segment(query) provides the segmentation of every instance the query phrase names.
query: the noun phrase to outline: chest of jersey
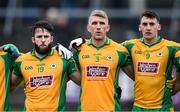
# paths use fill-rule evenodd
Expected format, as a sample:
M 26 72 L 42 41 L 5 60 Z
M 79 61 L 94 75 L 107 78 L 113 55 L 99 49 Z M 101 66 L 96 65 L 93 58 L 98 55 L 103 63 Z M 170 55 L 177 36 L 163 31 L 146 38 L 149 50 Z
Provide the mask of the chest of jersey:
M 91 46 L 89 46 L 84 49 L 82 49 L 80 53 L 79 58 L 81 65 L 82 70 L 87 78 L 108 78 L 108 75 L 116 70 L 118 64 L 118 60 L 119 58 L 116 50 L 112 50 L 112 48 L 105 47 L 99 50 Z
M 168 60 L 168 50 L 166 47 L 160 46 L 158 47 L 154 46 L 150 47 L 143 45 L 145 46 L 136 46 L 132 48 L 132 54 L 133 62 L 135 70 L 138 74 L 154 75 L 156 74 L 163 73 L 163 71 L 165 71 Z
M 54 85 L 54 84 L 58 84 L 59 81 L 61 77 L 62 67 L 62 63 L 59 58 L 53 57 L 49 57 L 46 59 L 45 59 L 42 61 L 39 60 L 34 57 L 31 59 L 29 59 L 22 62 L 21 66 L 21 70 L 24 78 L 26 82 L 29 86 L 25 86 L 31 88 L 33 88 L 31 89 L 38 87 L 39 89 L 42 88 L 48 88 Z

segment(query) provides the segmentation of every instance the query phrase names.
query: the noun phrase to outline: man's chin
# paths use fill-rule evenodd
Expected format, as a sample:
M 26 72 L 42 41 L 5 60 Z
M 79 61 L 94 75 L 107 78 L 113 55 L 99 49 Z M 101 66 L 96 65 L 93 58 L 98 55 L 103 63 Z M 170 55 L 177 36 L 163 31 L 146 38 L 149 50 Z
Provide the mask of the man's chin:
M 154 37 L 150 36 L 144 36 L 145 39 L 152 39 Z
M 105 38 L 102 36 L 96 36 L 95 39 L 97 40 L 101 40 Z
M 44 54 L 48 54 L 51 49 L 51 45 L 50 45 L 47 47 L 39 47 L 36 45 L 35 44 L 35 49 L 37 53 L 44 55 Z

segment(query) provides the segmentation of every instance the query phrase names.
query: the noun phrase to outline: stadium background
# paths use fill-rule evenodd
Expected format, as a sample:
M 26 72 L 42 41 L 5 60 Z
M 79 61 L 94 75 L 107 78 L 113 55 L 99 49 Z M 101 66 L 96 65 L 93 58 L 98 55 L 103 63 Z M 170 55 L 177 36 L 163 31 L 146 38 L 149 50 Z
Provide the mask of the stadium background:
M 31 42 L 31 38 L 30 27 L 33 23 L 40 19 L 46 19 L 50 21 L 55 27 L 55 35 L 56 39 L 54 43 L 60 43 L 67 47 L 69 42 L 73 39 L 81 35 L 86 38 L 89 38 L 89 35 L 86 30 L 87 19 L 90 12 L 94 9 L 102 9 L 106 11 L 109 17 L 110 21 L 111 29 L 108 36 L 118 42 L 122 42 L 126 40 L 141 36 L 138 30 L 138 25 L 139 23 L 138 18 L 141 13 L 147 9 L 155 10 L 161 18 L 162 30 L 160 33 L 161 36 L 180 43 L 180 0 L 0 0 L 0 45 L 8 43 L 13 43 L 18 47 L 20 51 L 25 53 L 32 49 L 33 45 Z M 123 110 L 130 110 L 132 106 L 133 98 L 133 83 L 122 71 L 120 74 L 120 85 L 123 90 L 121 100 Z M 67 110 L 76 110 L 79 94 L 79 87 L 70 81 L 67 88 Z M 24 105 L 24 100 L 23 83 L 11 94 L 11 105 L 13 109 L 18 110 L 22 109 Z M 175 105 L 175 110 L 180 110 L 180 93 L 172 97 Z

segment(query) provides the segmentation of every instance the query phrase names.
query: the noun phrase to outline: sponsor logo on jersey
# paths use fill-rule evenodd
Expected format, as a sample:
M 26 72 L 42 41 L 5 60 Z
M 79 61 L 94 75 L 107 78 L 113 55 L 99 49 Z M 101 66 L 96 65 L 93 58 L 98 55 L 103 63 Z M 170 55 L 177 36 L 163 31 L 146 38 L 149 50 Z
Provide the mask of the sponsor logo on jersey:
M 29 86 L 32 87 L 48 87 L 52 85 L 53 84 L 54 76 L 52 75 L 44 75 L 40 76 L 30 76 L 29 79 Z
M 110 67 L 109 66 L 105 66 L 93 65 L 89 65 L 87 66 L 86 67 L 86 76 L 88 77 L 97 78 L 95 77 L 100 78 L 107 78 L 108 76 Z
M 154 74 L 158 73 L 160 65 L 160 63 L 158 62 L 137 62 L 137 71 L 141 73 L 147 73 Z

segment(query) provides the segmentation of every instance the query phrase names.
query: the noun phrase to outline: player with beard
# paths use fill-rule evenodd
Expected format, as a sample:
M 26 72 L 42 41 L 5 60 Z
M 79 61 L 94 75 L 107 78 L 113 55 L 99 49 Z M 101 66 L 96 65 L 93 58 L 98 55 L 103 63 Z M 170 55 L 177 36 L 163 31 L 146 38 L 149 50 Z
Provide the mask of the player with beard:
M 72 59 L 68 60 L 67 61 L 64 57 L 59 55 L 58 51 L 54 50 L 56 49 L 51 48 L 51 45 L 53 41 L 53 27 L 49 22 L 45 21 L 39 21 L 37 22 L 36 22 L 32 29 L 32 42 L 34 45 L 34 49 L 33 49 L 29 52 L 18 57 L 16 61 L 15 60 L 14 68 L 11 79 L 11 89 L 14 89 L 23 79 L 24 81 L 25 89 L 25 93 L 24 91 L 26 97 L 25 102 L 25 110 L 30 111 L 61 111 L 65 109 L 66 98 L 65 94 L 66 90 L 66 84 L 69 78 L 73 80 L 75 83 L 79 84 L 80 82 L 80 74 L 73 60 Z
M 12 44 L 7 44 L 0 47 L 0 65 L 1 63 L 0 70 L 0 111 L 10 111 L 10 97 L 9 92 L 10 78 L 10 74 L 12 67 L 13 64 L 15 60 L 20 54 L 20 53 L 16 47 Z

